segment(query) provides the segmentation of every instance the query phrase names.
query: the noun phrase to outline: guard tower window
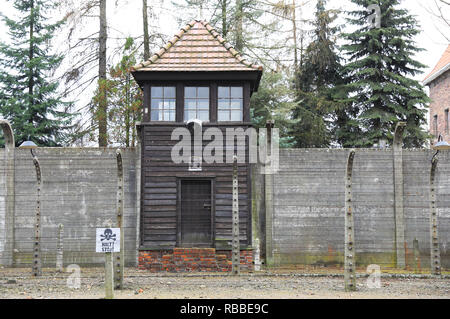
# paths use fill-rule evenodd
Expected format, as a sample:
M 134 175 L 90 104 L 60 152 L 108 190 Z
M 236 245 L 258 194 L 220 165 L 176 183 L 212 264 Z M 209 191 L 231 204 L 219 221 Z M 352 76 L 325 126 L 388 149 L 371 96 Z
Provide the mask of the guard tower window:
M 218 91 L 218 121 L 243 121 L 243 87 L 223 86 L 219 86 Z
M 185 87 L 184 94 L 185 101 L 184 108 L 185 112 L 184 116 L 184 120 L 187 121 L 193 119 L 197 119 L 206 122 L 208 122 L 210 118 L 210 103 L 209 98 L 210 96 L 209 91 L 209 87 Z
M 175 121 L 176 109 L 176 91 L 175 87 L 163 87 L 155 86 L 151 88 L 151 121 Z

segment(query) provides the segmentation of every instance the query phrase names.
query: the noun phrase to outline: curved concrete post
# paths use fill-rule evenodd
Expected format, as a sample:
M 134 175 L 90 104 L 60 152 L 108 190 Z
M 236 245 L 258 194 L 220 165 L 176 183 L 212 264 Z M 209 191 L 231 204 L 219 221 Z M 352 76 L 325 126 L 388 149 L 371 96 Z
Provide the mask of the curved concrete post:
M 355 257 L 354 234 L 354 214 L 353 210 L 352 187 L 353 164 L 355 155 L 355 150 L 351 150 L 348 156 L 347 163 L 345 182 L 345 252 L 344 263 L 345 267 L 344 271 L 345 289 L 347 291 L 356 291 L 356 280 Z
M 267 165 L 264 164 L 264 168 L 263 171 L 265 175 L 264 176 L 265 216 L 265 233 L 266 239 L 265 258 L 266 266 L 271 267 L 275 265 L 275 258 L 279 258 L 274 256 L 273 240 L 273 236 L 274 228 L 273 230 L 274 207 L 274 174 L 267 174 Z M 274 122 L 270 121 L 267 121 L 266 126 L 266 135 L 260 133 L 259 139 L 260 137 L 259 143 L 267 143 L 267 150 L 266 157 L 272 149 L 271 140 L 272 130 L 274 127 Z M 265 140 L 261 140 L 262 137 Z
M 405 122 L 399 122 L 396 127 L 394 137 L 393 147 L 394 159 L 394 194 L 395 208 L 394 212 L 395 216 L 395 244 L 396 264 L 398 268 L 406 268 L 405 251 L 405 237 L 404 214 L 404 206 L 403 199 L 404 195 L 403 176 L 403 159 L 402 155 L 403 143 L 403 135 L 406 124 Z
M 117 227 L 120 228 L 120 252 L 116 256 L 116 261 L 114 274 L 115 284 L 115 289 L 122 289 L 123 287 L 124 263 L 125 263 L 124 256 L 124 229 L 123 224 L 124 202 L 124 180 L 123 167 L 122 152 L 119 148 L 116 152 L 117 170 L 118 183 L 117 188 Z
M 431 167 L 430 178 L 430 244 L 431 248 L 430 252 L 431 258 L 431 271 L 432 275 L 439 276 L 441 275 L 440 254 L 440 250 L 438 234 L 438 227 L 437 204 L 436 187 L 435 180 L 435 176 L 438 160 L 435 156 L 432 161 Z
M 42 272 L 41 249 L 40 250 L 41 244 L 41 212 L 40 208 L 41 204 L 40 202 L 41 184 L 41 179 L 42 181 L 41 174 L 40 163 L 37 157 L 31 149 L 31 153 L 33 156 L 33 162 L 36 170 L 37 186 L 37 201 L 35 217 L 35 223 L 34 227 L 35 231 L 35 239 L 33 251 L 33 266 L 32 268 L 33 272 L 33 276 L 40 276 Z
M 5 245 L 3 255 L 3 262 L 5 266 L 13 266 L 14 262 L 14 235 L 15 213 L 15 142 L 12 127 L 8 121 L 0 119 L 0 125 L 2 129 L 5 142 L 5 155 L 6 187 L 5 218 Z
M 56 259 L 56 270 L 61 273 L 64 271 L 64 246 L 64 226 L 63 224 L 59 224 L 58 229 L 58 235 Z

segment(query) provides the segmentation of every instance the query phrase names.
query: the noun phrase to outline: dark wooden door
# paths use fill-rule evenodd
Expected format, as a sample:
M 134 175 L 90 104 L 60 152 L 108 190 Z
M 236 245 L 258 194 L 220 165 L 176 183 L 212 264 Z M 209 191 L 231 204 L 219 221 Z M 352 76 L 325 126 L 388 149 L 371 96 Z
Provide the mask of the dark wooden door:
M 211 189 L 211 180 L 181 180 L 181 214 L 180 219 L 181 227 L 180 246 L 185 247 L 212 247 L 212 212 Z

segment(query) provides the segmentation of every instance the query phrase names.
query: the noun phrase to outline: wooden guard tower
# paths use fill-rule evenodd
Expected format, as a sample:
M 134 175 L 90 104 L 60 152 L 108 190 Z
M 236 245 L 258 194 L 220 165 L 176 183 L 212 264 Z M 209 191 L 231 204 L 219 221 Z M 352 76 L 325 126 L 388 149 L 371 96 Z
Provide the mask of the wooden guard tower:
M 132 73 L 144 93 L 143 119 L 140 130 L 142 144 L 142 174 L 139 267 L 156 271 L 162 270 L 175 271 L 227 271 L 231 268 L 233 162 L 226 162 L 226 128 L 247 130 L 251 126 L 250 115 L 250 96 L 257 91 L 263 68 L 247 62 L 206 22 L 196 20 L 187 25 L 164 47 L 147 61 L 134 66 Z M 191 128 L 189 122 L 201 123 L 202 133 L 213 127 L 223 132 L 223 163 L 202 163 L 193 166 L 194 157 L 190 163 L 174 163 L 171 151 L 180 141 L 178 136 L 172 137 L 175 128 Z M 238 166 L 241 264 L 250 268 L 252 263 L 251 238 L 251 166 L 248 161 Z M 204 137 L 202 149 L 212 141 Z M 248 143 L 246 143 L 246 156 L 248 160 Z

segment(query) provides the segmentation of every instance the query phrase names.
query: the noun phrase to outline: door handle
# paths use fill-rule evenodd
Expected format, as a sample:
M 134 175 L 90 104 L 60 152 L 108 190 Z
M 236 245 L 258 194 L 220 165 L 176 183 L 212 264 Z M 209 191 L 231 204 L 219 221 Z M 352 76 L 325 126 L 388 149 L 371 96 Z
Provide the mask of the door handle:
M 206 204 L 205 202 L 203 207 L 206 208 L 211 209 L 212 205 L 207 203 Z

